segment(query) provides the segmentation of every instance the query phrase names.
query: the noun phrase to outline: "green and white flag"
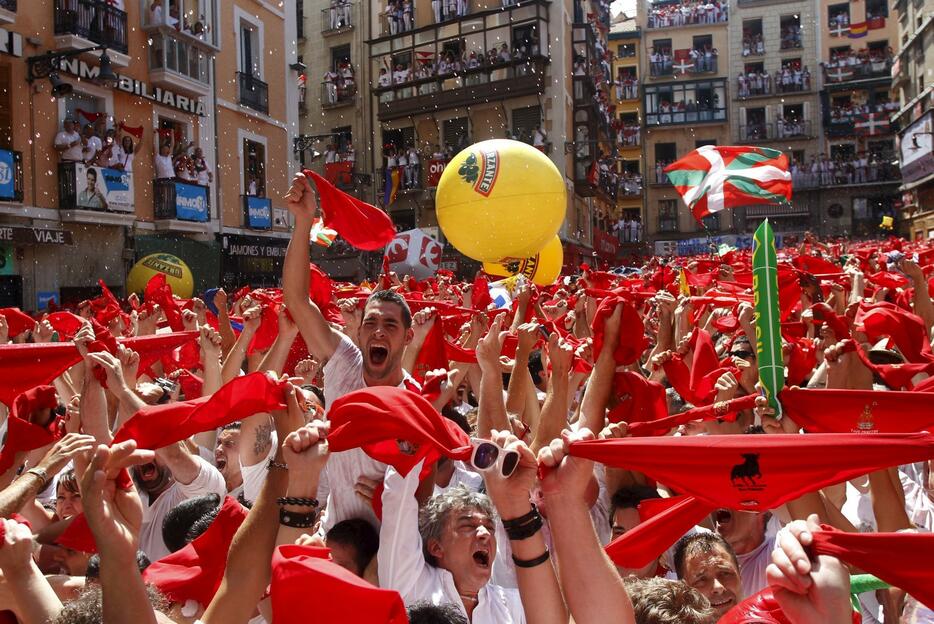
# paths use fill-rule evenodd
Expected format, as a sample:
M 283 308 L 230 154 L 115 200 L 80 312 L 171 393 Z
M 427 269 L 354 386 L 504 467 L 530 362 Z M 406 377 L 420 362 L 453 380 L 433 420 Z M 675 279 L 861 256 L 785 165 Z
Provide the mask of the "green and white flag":
M 781 418 L 782 410 L 777 395 L 785 383 L 780 324 L 777 257 L 774 234 L 767 218 L 757 229 L 753 238 L 753 255 L 752 259 L 754 300 L 755 313 L 756 349 L 760 383 L 763 388 L 770 407 L 774 409 L 777 418 Z

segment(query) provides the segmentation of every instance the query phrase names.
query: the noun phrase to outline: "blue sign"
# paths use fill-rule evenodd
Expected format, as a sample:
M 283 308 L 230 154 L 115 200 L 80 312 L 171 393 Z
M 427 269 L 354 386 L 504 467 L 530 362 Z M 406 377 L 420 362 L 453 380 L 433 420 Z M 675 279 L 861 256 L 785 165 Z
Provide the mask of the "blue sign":
M 271 200 L 267 198 L 248 196 L 246 197 L 247 205 L 247 227 L 257 229 L 270 229 L 272 224 L 272 217 Z
M 58 292 L 54 291 L 50 291 L 46 292 L 42 291 L 37 291 L 37 310 L 42 310 L 47 309 L 50 302 L 53 301 L 58 301 Z
M 14 157 L 11 151 L 0 149 L 0 199 L 12 200 L 15 195 L 15 172 Z
M 208 207 L 208 191 L 207 187 L 177 182 L 175 184 L 175 191 L 176 219 L 183 220 L 201 222 L 205 222 L 209 220 Z

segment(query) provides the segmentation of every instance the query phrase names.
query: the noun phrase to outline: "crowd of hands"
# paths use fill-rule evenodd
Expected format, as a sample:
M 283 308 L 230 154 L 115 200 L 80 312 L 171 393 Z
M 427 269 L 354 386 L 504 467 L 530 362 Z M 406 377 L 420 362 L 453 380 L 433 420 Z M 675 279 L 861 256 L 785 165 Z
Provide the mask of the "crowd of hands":
M 441 376 L 442 394 L 432 402 L 439 411 L 456 400 L 465 387 L 478 401 L 472 435 L 519 454 L 519 466 L 509 477 L 484 472 L 485 489 L 501 518 L 515 518 L 530 512 L 530 492 L 540 491 L 554 545 L 554 563 L 516 571 L 528 623 L 637 622 L 620 575 L 599 544 L 590 516 L 595 463 L 567 453 L 573 441 L 626 437 L 626 423 L 607 424 L 606 409 L 612 405 L 613 349 L 620 340 L 621 307 L 617 307 L 606 323 L 603 350 L 593 354 L 590 331 L 599 301 L 587 294 L 587 274 L 558 290 L 551 301 L 535 301 L 530 286 L 519 288 L 515 311 L 478 312 L 461 328 L 460 345 L 476 351 L 477 363 L 427 372 L 426 381 Z M 320 381 L 321 357 L 315 358 L 315 343 L 286 310 L 297 300 L 314 307 L 303 294 L 296 295 L 285 277 L 285 306 L 279 316 L 279 336 L 268 353 L 246 358 L 246 346 L 260 325 L 263 304 L 248 297 L 230 303 L 222 290 L 214 301 L 220 313 L 220 332 L 205 323 L 205 304 L 198 300 L 182 315 L 186 329 L 197 330 L 206 395 L 246 370 L 264 370 L 285 382 L 287 408 L 270 415 L 280 442 L 274 461 L 288 464 L 288 472 L 270 470 L 260 494 L 232 543 L 221 588 L 199 619 L 205 624 L 246 622 L 253 617 L 269 582 L 272 550 L 281 543 L 318 544 L 320 538 L 309 532 L 279 526 L 276 499 L 284 495 L 314 497 L 320 476 L 328 460 L 328 422 L 306 406 L 299 386 Z M 140 450 L 132 440 L 111 445 L 112 432 L 134 412 L 162 398 L 163 390 L 138 378 L 139 355 L 121 346 L 117 355 L 87 352 L 94 333 L 89 323 L 74 337 L 84 361 L 69 373 L 78 390 L 68 393 L 65 436 L 39 454 L 37 465 L 52 476 L 72 463 L 79 481 L 84 515 L 98 546 L 104 623 L 188 621 L 175 611 L 155 608 L 136 564 L 144 505 L 126 469 L 185 449 Z M 808 555 L 807 548 L 823 517 L 805 512 L 783 529 L 766 575 L 783 610 L 793 623 L 850 622 L 849 572 L 833 557 Z M 24 624 L 57 621 L 76 592 L 51 585 L 36 566 L 34 534 L 24 523 L 4 519 L 0 566 L 7 591 L 1 594 Z M 687 355 L 692 331 L 710 328 L 724 310 L 702 310 L 695 323 L 692 299 L 660 291 L 645 304 L 643 322 L 652 344 L 639 370 L 653 380 L 663 379 L 663 364 L 677 354 Z M 872 375 L 826 324 L 818 329 L 807 311 L 801 316 L 826 368 L 826 388 L 872 388 Z M 734 357 L 740 376 L 726 373 L 716 382 L 718 402 L 757 392 L 758 374 L 754 357 Z M 289 207 L 296 215 L 296 240 L 307 248 L 307 230 L 317 212 L 303 177 L 294 183 Z M 412 371 L 418 351 L 438 317 L 438 310 L 427 306 L 413 315 L 411 339 L 402 356 L 402 366 Z M 827 303 L 841 315 L 861 301 L 866 277 L 852 261 L 844 269 L 853 284 L 849 293 L 835 284 Z M 8 518 L 31 502 L 27 479 L 21 477 L 0 491 L 0 517 Z M 441 276 L 436 290 L 423 293 L 424 298 L 470 307 L 470 285 Z M 114 335 L 154 335 L 162 313 L 156 306 L 148 313 L 131 313 L 129 326 L 115 320 Z M 338 302 L 345 325 L 330 326 L 355 341 L 365 320 L 356 300 Z M 762 398 L 754 411 L 766 433 L 797 433 L 799 427 L 787 417 L 777 421 Z M 741 434 L 752 413 L 734 423 L 691 423 L 679 434 Z M 313 357 L 298 364 L 292 377 L 283 374 L 284 354 L 301 332 Z M 526 560 L 540 554 L 545 540 L 540 536 L 512 544 L 513 555 Z M 527 365 L 536 352 L 542 358 L 545 398 L 540 404 Z M 915 310 L 931 328 L 934 312 L 926 288 L 916 288 Z M 575 347 L 553 332 L 544 339 L 540 321 L 560 322 L 582 343 Z M 755 336 L 753 306 L 741 303 L 737 311 L 740 333 Z M 915 284 L 925 283 L 921 268 L 905 259 L 899 267 Z M 37 343 L 52 340 L 52 328 L 40 320 L 30 338 Z M 404 294 L 413 286 L 413 280 L 390 275 L 391 289 Z M 514 359 L 502 355 L 503 342 L 512 334 L 519 341 Z M 243 317 L 243 331 L 237 338 L 229 328 L 228 314 Z M 375 484 L 362 480 L 355 487 L 363 497 L 372 497 Z M 802 295 L 805 311 L 816 299 L 815 290 L 806 288 Z M 592 365 L 592 372 L 581 372 L 571 364 L 576 358 Z M 0 315 L 0 345 L 7 342 L 6 321 Z M 87 372 L 99 367 L 107 378 L 103 384 Z M 721 265 L 720 278 L 730 281 L 732 267 Z M 537 321 L 523 322 L 530 305 Z M 874 299 L 885 299 L 887 289 L 879 289 Z M 655 268 L 660 260 L 653 257 L 646 269 Z M 512 374 L 504 388 L 503 373 Z M 366 578 L 379 578 L 369 569 Z

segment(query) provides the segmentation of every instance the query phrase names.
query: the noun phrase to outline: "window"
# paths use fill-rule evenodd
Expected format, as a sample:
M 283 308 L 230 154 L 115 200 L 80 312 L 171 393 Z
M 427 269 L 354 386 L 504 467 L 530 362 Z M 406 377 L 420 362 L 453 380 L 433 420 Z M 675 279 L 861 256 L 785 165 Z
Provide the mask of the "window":
M 150 41 L 150 69 L 157 70 L 168 70 L 189 78 L 206 84 L 210 82 L 208 71 L 208 56 L 194 45 L 192 45 L 181 39 L 159 33 L 152 33 Z
M 352 144 L 352 126 L 341 126 L 343 127 L 332 128 L 331 132 L 335 134 L 334 141 L 336 147 L 339 154 L 344 154 Z
M 647 125 L 678 124 L 718 121 L 725 121 L 727 117 L 724 105 L 726 98 L 726 81 L 722 79 L 708 81 L 688 82 L 658 86 L 651 85 L 644 87 L 645 101 L 645 117 Z
M 705 146 L 717 146 L 717 139 L 700 139 L 695 141 L 695 149 Z
M 678 223 L 677 200 L 669 199 L 659 201 L 658 210 L 658 232 L 678 232 Z
M 760 61 L 761 62 L 748 62 L 744 64 L 744 72 L 747 74 L 753 73 L 760 74 L 764 72 L 764 63 Z
M 243 139 L 243 157 L 245 194 L 260 197 L 266 197 L 266 192 L 265 146 L 261 143 L 249 139 Z
M 387 157 L 391 151 L 399 151 L 415 145 L 414 130 L 413 126 L 399 129 L 384 129 L 382 135 L 384 157 Z
M 884 18 L 889 17 L 888 0 L 866 0 L 866 19 L 867 21 L 879 18 Z
M 189 124 L 175 119 L 164 117 L 158 117 L 158 124 L 160 141 L 163 145 L 168 139 L 172 142 L 174 151 L 178 152 L 188 145 L 191 140 L 191 129 Z
M 742 141 L 764 140 L 768 137 L 766 118 L 766 109 L 762 107 L 742 109 L 741 114 L 740 137 Z M 742 116 L 745 116 L 745 123 L 742 123 Z
M 708 48 L 713 49 L 713 39 L 711 35 L 698 35 L 693 37 L 693 49 L 700 51 L 704 51 Z
M 542 124 L 542 110 L 540 106 L 531 106 L 511 110 L 511 124 L 512 132 L 518 140 L 528 143 L 532 143 L 534 130 Z
M 867 144 L 868 151 L 870 154 L 874 154 L 884 159 L 889 159 L 895 157 L 894 141 L 890 139 L 886 140 L 870 141 Z
M 469 145 L 469 129 L 468 120 L 465 116 L 460 118 L 448 119 L 443 122 L 442 137 L 445 147 L 450 147 L 455 154 Z
M 854 159 L 857 153 L 856 146 L 853 144 L 848 143 L 844 144 L 830 145 L 830 158 L 833 160 L 838 160 L 849 161 Z
M 617 51 L 617 56 L 621 58 L 632 57 L 636 57 L 636 44 L 622 44 L 618 46 Z
M 512 34 L 512 48 L 513 52 L 523 52 L 528 55 L 537 56 L 540 52 L 537 24 L 533 23 L 514 27 Z
M 876 41 L 866 44 L 871 57 L 880 57 L 884 58 L 887 54 L 887 50 L 889 46 L 887 39 L 880 41 Z
M 850 18 L 849 3 L 841 3 L 828 6 L 828 24 L 832 32 L 838 29 L 843 30 L 849 30 Z
M 618 116 L 623 125 L 631 125 L 638 124 L 638 113 L 634 112 L 628 113 L 622 113 Z
M 331 70 L 335 72 L 339 70 L 341 63 L 350 63 L 351 53 L 350 44 L 338 46 L 331 48 Z M 395 65 L 395 56 L 393 60 Z M 411 59 L 409 56 L 409 62 Z
M 650 181 L 657 184 L 669 184 L 667 176 L 663 171 L 665 167 L 673 162 L 677 159 L 677 149 L 675 143 L 657 143 L 655 146 L 655 162 L 653 176 Z
M 257 78 L 262 78 L 262 69 L 261 56 L 262 48 L 260 39 L 258 26 L 241 19 L 239 32 L 240 42 L 240 51 L 239 68 L 242 73 Z
M 800 17 L 797 15 L 786 15 L 780 17 L 780 25 L 781 49 L 802 48 L 801 37 Z
M 704 230 L 714 232 L 720 230 L 720 213 L 715 213 L 707 216 L 702 219 L 700 224 L 697 226 L 699 230 Z

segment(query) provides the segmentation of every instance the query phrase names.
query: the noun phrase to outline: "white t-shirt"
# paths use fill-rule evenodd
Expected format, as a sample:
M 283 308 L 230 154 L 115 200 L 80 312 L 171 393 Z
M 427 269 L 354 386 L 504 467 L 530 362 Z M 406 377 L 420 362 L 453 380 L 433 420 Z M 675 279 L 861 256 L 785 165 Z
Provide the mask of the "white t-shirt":
M 82 154 L 83 159 L 88 162 L 94 159 L 97 154 L 102 148 L 102 141 L 96 136 L 92 136 L 87 139 L 87 144 L 84 146 Z
M 768 584 L 766 578 L 766 568 L 771 562 L 771 553 L 775 546 L 775 536 L 767 536 L 759 547 L 745 554 L 737 554 L 737 559 L 739 564 L 742 587 L 745 596 L 751 596 L 765 588 Z
M 256 501 L 264 483 L 268 472 L 266 468 L 269 461 L 274 458 L 278 444 L 277 432 L 274 429 L 271 433 L 271 442 L 269 450 L 266 456 L 256 464 L 249 466 L 240 465 L 242 478 L 242 491 L 244 500 L 252 504 Z
M 61 152 L 61 159 L 68 161 L 78 161 L 82 160 L 83 151 L 83 147 L 80 142 L 81 136 L 76 132 L 69 133 L 61 130 L 55 137 L 54 142 L 55 146 L 67 146 L 76 141 L 78 143 Z
M 170 553 L 162 537 L 162 524 L 167 513 L 183 501 L 213 493 L 223 498 L 226 493 L 226 483 L 220 472 L 213 466 L 198 456 L 193 456 L 194 460 L 200 464 L 200 471 L 197 477 L 189 484 L 174 483 L 154 501 L 148 501 L 148 495 L 142 491 L 140 495 L 143 500 L 143 519 L 139 537 L 140 549 L 147 554 L 151 561 L 157 561 Z
M 127 154 L 120 145 L 115 145 L 111 153 L 111 157 L 107 166 L 113 167 L 117 165 L 123 165 L 123 170 L 127 172 L 132 172 L 132 167 L 134 156 L 134 154 Z
M 156 176 L 157 179 L 171 178 L 175 177 L 173 162 L 171 156 L 163 156 L 157 154 L 154 159 Z
M 351 518 L 363 518 L 375 526 L 380 525 L 370 503 L 355 494 L 354 485 L 361 475 L 381 482 L 386 472 L 386 464 L 373 460 L 360 448 L 331 454 L 320 478 L 318 496 L 319 500 L 327 499 L 327 506 L 322 523 L 322 530 L 326 532 L 340 521 Z M 341 396 L 367 387 L 363 376 L 363 356 L 358 347 L 346 336 L 342 335 L 341 340 L 332 356 L 323 369 L 325 402 L 328 407 Z M 416 384 L 406 372 L 402 384 Z

